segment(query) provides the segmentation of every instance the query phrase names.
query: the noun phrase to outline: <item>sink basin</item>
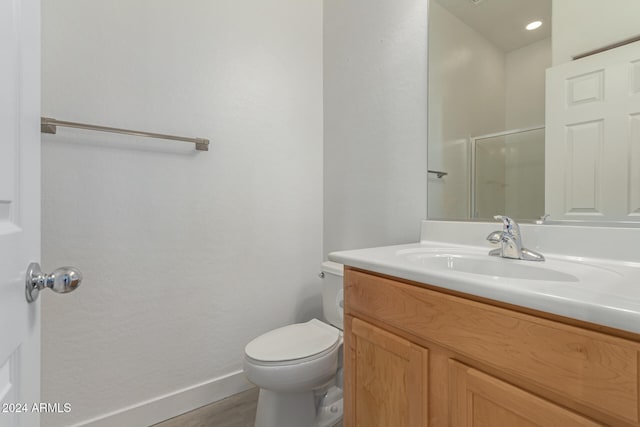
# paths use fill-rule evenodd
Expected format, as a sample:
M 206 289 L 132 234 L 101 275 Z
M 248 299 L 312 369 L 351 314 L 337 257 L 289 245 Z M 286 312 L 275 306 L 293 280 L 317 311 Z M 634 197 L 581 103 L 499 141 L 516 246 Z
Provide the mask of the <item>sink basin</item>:
M 434 270 L 439 269 L 479 275 L 509 278 L 531 280 L 563 282 L 579 282 L 578 277 L 568 273 L 547 267 L 544 263 L 506 259 L 484 255 L 457 253 L 446 252 L 442 253 L 426 252 L 410 252 L 402 253 L 402 251 L 397 254 L 410 261 L 419 264 L 428 269 Z
M 445 269 L 454 271 L 489 276 L 504 277 L 531 280 L 560 281 L 558 282 L 579 282 L 578 278 L 574 275 L 540 266 L 524 265 L 523 262 L 532 262 L 526 261 L 511 260 L 486 256 L 469 256 L 454 254 L 445 254 L 427 255 L 423 254 L 406 257 L 411 261 L 421 263 L 425 268 L 441 269 Z

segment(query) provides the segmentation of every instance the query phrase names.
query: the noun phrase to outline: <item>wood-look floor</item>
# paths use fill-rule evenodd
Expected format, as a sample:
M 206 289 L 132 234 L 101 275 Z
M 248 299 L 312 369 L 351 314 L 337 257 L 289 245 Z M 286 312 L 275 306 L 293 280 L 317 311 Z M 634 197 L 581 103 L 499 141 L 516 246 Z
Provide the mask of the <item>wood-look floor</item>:
M 254 426 L 259 388 L 254 388 L 249 390 L 235 395 L 228 398 L 194 410 L 184 414 L 154 425 L 153 427 L 252 427 Z M 335 427 L 342 427 L 342 421 L 334 426 Z
M 254 425 L 259 388 L 254 388 L 249 390 L 200 408 L 194 410 L 184 414 L 154 425 L 153 427 L 253 427 Z

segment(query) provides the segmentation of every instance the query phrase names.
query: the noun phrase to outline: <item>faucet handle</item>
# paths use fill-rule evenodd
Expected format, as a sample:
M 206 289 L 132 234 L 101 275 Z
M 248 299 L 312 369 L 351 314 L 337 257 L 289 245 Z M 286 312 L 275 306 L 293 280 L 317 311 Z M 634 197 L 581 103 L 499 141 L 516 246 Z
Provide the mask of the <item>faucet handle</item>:
M 510 234 L 514 236 L 520 236 L 520 232 L 518 224 L 511 218 L 507 216 L 499 215 L 495 215 L 494 219 L 503 221 L 503 231 Z
M 494 231 L 487 236 L 486 240 L 493 244 L 497 244 L 501 242 L 503 232 L 499 231 Z

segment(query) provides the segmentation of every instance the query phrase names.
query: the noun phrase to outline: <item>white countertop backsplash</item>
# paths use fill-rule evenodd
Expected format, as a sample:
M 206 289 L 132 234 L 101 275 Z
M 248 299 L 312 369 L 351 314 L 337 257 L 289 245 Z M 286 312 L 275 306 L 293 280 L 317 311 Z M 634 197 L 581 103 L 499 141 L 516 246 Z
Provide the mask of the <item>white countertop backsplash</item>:
M 629 227 L 619 226 L 613 227 L 591 226 L 544 224 L 519 224 L 521 232 L 522 243 L 524 247 L 544 254 L 567 255 L 576 257 L 599 258 L 621 261 L 640 262 L 640 227 Z M 422 220 L 420 241 L 427 241 L 485 247 L 489 250 L 497 247 L 489 243 L 486 238 L 491 231 L 502 230 L 502 222 L 471 222 Z

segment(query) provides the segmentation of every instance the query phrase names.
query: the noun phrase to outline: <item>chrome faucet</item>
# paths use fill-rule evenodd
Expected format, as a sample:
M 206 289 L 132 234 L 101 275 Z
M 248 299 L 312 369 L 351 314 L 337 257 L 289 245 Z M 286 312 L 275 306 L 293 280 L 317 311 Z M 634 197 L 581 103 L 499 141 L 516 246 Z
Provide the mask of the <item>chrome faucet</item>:
M 496 215 L 494 219 L 503 221 L 503 231 L 494 231 L 487 236 L 487 240 L 493 243 L 500 243 L 501 247 L 490 251 L 488 255 L 495 256 L 500 256 L 504 258 L 517 259 L 535 261 L 544 261 L 544 256 L 541 254 L 523 247 L 522 242 L 519 225 L 512 219 L 506 216 Z

